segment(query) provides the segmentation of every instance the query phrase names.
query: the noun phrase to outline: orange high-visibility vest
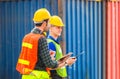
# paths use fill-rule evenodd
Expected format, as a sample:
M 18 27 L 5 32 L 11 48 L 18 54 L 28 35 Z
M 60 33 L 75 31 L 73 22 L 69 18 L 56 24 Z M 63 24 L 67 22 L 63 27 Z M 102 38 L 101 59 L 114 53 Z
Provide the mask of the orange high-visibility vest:
M 42 36 L 43 38 L 43 35 L 30 33 L 28 34 L 23 38 L 22 45 L 22 49 L 19 57 L 18 60 L 16 67 L 16 70 L 22 74 L 30 74 L 30 73 L 34 68 L 36 64 L 37 60 L 38 46 L 38 41 Z

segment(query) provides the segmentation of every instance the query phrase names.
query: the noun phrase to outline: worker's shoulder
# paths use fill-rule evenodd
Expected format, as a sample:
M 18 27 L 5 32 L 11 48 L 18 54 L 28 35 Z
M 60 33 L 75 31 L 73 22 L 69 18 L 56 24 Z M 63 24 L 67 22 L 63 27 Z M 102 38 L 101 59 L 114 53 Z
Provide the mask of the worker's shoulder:
M 47 41 L 46 37 L 41 37 L 40 39 L 39 37 L 39 41 L 43 42 L 47 42 Z
M 55 46 L 53 42 L 50 42 L 48 43 L 50 47 L 54 47 Z
M 53 42 L 49 42 L 48 45 L 49 49 L 54 50 L 52 51 L 56 51 L 56 48 L 54 43 Z

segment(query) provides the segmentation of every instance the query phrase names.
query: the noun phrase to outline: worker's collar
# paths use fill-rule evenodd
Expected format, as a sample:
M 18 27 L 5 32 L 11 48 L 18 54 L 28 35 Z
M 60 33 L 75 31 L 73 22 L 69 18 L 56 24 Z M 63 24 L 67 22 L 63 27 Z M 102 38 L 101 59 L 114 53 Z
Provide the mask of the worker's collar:
M 54 39 L 52 36 L 48 35 L 48 38 L 53 40 L 54 41 L 59 44 L 60 42 L 61 41 L 57 38 L 58 39 Z
M 42 31 L 41 30 L 37 28 L 33 28 L 31 32 L 32 33 L 38 34 L 42 34 Z

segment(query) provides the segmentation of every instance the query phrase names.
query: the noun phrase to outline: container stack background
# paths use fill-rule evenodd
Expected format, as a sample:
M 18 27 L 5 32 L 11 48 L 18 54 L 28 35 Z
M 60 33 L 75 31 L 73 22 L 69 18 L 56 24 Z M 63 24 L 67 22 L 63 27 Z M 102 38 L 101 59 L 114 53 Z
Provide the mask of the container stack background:
M 22 39 L 23 38 L 25 34 L 29 33 L 34 26 L 32 19 L 35 11 L 40 8 L 46 8 L 50 11 L 51 15 L 58 15 L 62 18 L 65 25 L 64 29 L 63 27 L 63 32 L 61 37 L 61 43 L 63 51 L 64 54 L 69 52 L 73 52 L 73 56 L 74 56 L 81 52 L 84 52 L 84 54 L 80 55 L 77 60 L 77 61 L 74 65 L 67 67 L 68 75 L 69 75 L 69 79 L 120 79 L 120 0 L 0 0 L 0 79 L 21 79 L 21 75 L 15 69 L 18 57 L 21 49 L 21 45 Z
M 106 15 L 106 64 L 107 62 L 106 68 L 107 72 L 106 70 L 107 79 L 120 79 L 120 1 L 114 1 L 116 2 L 110 1 L 108 2 L 107 3 L 107 7 L 106 12 L 107 10 Z

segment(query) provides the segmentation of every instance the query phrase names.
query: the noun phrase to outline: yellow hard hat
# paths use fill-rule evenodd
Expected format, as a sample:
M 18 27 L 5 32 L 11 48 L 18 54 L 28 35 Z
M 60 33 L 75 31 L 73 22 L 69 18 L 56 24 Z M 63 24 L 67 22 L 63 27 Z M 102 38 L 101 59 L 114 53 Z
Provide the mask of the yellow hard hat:
M 62 26 L 60 27 L 64 26 L 64 25 L 60 17 L 55 15 L 53 16 L 51 16 L 49 20 L 49 23 L 56 26 Z
M 40 22 L 44 20 L 49 19 L 51 16 L 48 10 L 44 8 L 40 8 L 42 9 L 38 9 L 34 14 L 33 21 L 36 22 Z

